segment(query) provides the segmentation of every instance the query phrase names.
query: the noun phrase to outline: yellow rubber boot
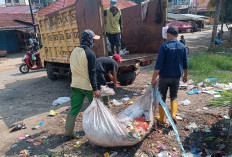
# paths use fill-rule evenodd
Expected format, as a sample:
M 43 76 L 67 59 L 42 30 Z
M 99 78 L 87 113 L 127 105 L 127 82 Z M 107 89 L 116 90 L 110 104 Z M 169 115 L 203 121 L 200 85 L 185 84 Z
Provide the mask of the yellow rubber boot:
M 172 100 L 174 101 L 171 101 L 171 115 L 175 123 L 177 122 L 176 119 L 176 115 L 178 106 L 178 102 L 176 100 Z
M 162 106 L 160 104 L 159 107 L 159 115 L 161 115 L 157 117 L 157 120 L 162 123 L 164 124 L 165 122 L 165 112 Z

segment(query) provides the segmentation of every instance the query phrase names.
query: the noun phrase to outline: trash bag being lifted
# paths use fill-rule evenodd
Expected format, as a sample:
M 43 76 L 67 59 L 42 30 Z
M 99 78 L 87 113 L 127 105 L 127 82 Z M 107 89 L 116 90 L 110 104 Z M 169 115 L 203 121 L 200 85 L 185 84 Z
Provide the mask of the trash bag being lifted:
M 129 106 L 117 115 L 115 115 L 98 99 L 94 99 L 89 107 L 85 111 L 83 117 L 83 128 L 85 132 L 88 139 L 93 143 L 97 145 L 105 147 L 126 146 L 131 146 L 136 144 L 142 140 L 149 133 L 151 128 L 153 124 L 153 107 L 154 97 L 152 88 L 148 88 L 144 94 L 144 95 L 139 98 L 133 105 Z M 128 131 L 128 126 L 128 122 L 133 122 L 137 118 L 143 115 L 146 119 L 146 123 L 150 125 L 146 128 L 146 131 L 141 138 L 136 138 L 130 135 Z

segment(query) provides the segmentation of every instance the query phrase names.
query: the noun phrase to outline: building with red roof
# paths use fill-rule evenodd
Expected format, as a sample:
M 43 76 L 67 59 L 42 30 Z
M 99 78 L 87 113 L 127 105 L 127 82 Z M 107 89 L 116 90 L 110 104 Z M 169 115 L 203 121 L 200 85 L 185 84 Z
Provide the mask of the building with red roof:
M 36 12 L 38 14 L 47 14 L 57 11 L 61 9 L 69 6 L 73 4 L 75 4 L 76 1 L 79 1 L 77 0 L 58 0 L 54 2 L 48 6 L 44 8 L 43 8 Z M 128 1 L 118 0 L 118 8 L 122 9 L 133 6 L 137 5 L 137 4 L 131 1 Z M 110 6 L 110 0 L 101 0 L 103 7 L 103 9 L 109 8 Z
M 26 48 L 27 43 L 27 39 L 29 36 L 28 30 L 32 30 L 34 28 L 32 27 L 15 21 L 22 21 L 26 23 L 32 24 L 32 20 L 29 7 L 28 5 L 20 5 L 18 6 L 13 6 L 1 7 L 0 10 L 0 49 L 8 50 L 7 51 L 8 53 L 13 52 L 17 52 L 21 51 Z

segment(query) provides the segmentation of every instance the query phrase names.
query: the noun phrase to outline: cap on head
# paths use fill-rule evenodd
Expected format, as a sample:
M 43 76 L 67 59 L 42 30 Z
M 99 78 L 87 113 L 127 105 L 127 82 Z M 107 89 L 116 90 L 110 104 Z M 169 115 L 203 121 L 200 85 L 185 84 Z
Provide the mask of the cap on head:
M 84 45 L 85 45 L 91 48 L 94 46 L 94 39 L 100 39 L 100 36 L 96 35 L 95 34 L 92 30 L 84 30 L 82 34 L 81 40 L 81 44 Z
M 88 30 L 84 30 L 82 34 L 82 37 L 88 35 L 89 35 L 90 38 L 93 39 L 97 40 L 100 39 L 100 36 L 96 35 L 92 30 L 86 29 Z
M 117 7 L 117 0 L 111 0 L 110 5 L 112 7 Z
M 114 54 L 112 58 L 120 63 L 121 63 L 121 56 L 118 54 Z
M 170 35 L 177 36 L 178 34 L 178 29 L 176 27 L 172 26 L 171 26 L 167 29 L 167 33 L 172 34 Z

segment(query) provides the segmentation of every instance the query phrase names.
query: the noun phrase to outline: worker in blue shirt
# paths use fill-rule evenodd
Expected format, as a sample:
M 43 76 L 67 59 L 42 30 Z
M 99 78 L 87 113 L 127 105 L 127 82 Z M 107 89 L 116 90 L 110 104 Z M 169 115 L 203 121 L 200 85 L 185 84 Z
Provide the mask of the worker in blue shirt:
M 178 106 L 177 97 L 178 90 L 180 78 L 182 77 L 183 82 L 187 82 L 188 69 L 188 65 L 187 54 L 185 46 L 177 40 L 178 34 L 178 29 L 172 26 L 168 28 L 167 33 L 167 42 L 163 43 L 160 47 L 157 60 L 155 67 L 154 73 L 152 79 L 152 86 L 156 86 L 156 85 L 158 81 L 158 88 L 162 98 L 164 102 L 166 101 L 166 97 L 168 89 L 169 87 L 171 102 L 171 115 L 175 123 L 176 123 L 176 115 Z M 159 105 L 159 112 L 160 116 L 158 117 L 158 121 L 162 123 L 165 123 L 165 113 L 161 105 Z M 158 75 L 159 77 L 159 82 L 158 79 Z

